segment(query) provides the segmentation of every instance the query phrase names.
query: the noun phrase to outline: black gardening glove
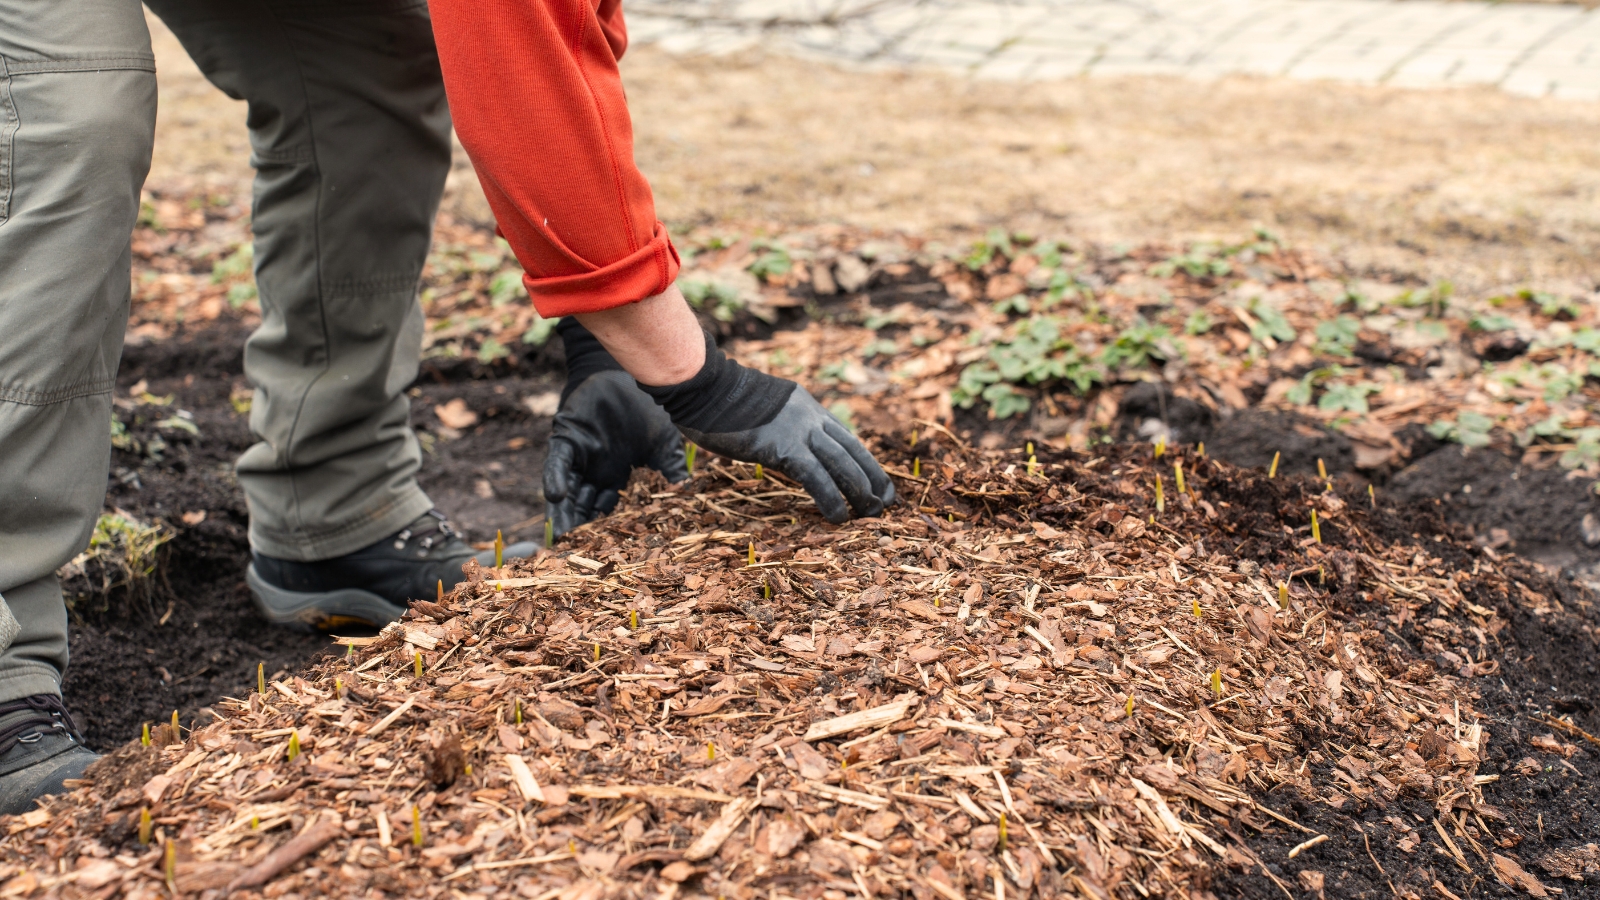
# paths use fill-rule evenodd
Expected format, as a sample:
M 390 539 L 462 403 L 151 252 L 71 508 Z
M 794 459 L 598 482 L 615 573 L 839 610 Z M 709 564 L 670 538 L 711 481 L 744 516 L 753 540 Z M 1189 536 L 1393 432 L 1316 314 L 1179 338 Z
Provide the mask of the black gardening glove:
M 558 327 L 568 355 L 568 379 L 553 425 L 544 472 L 546 513 L 556 537 L 614 509 L 634 467 L 646 466 L 660 471 L 670 482 L 688 479 L 682 437 L 667 414 L 576 320 L 567 317 Z
M 661 403 L 683 434 L 710 451 L 738 460 L 762 464 L 802 483 L 828 521 L 839 523 L 855 516 L 876 516 L 894 500 L 894 486 L 868 450 L 804 389 L 795 383 L 750 369 L 727 359 L 706 334 L 706 361 L 700 373 L 684 383 L 663 387 L 644 386 L 644 390 Z

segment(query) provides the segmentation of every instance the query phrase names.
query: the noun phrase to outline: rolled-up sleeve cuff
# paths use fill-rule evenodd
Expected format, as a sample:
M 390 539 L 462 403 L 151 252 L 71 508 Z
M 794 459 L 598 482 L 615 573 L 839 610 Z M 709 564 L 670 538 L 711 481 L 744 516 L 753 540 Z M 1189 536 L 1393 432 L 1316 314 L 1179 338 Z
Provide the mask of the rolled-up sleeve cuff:
M 580 274 L 540 278 L 525 273 L 524 282 L 535 308 L 542 317 L 551 318 L 576 314 L 597 312 L 633 303 L 664 292 L 676 280 L 680 267 L 680 260 L 664 225 L 657 221 L 651 241 L 632 254 L 607 266 Z

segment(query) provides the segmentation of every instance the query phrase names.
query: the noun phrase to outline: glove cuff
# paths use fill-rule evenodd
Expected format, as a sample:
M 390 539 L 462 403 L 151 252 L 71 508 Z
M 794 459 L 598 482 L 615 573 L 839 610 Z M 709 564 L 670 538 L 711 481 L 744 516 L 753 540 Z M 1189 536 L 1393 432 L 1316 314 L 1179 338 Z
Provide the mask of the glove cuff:
M 556 333 L 561 336 L 566 359 L 567 378 L 560 397 L 560 405 L 564 407 L 569 396 L 588 377 L 603 371 L 622 371 L 623 367 L 604 347 L 597 338 L 571 315 L 562 318 L 555 328 Z
M 720 351 L 710 333 L 704 333 L 706 344 L 705 362 L 701 370 L 687 381 L 667 386 L 640 385 L 641 389 L 654 398 L 667 412 L 676 426 L 704 433 L 729 433 L 749 430 L 768 424 L 778 415 L 796 388 L 797 384 L 743 366 L 729 359 Z

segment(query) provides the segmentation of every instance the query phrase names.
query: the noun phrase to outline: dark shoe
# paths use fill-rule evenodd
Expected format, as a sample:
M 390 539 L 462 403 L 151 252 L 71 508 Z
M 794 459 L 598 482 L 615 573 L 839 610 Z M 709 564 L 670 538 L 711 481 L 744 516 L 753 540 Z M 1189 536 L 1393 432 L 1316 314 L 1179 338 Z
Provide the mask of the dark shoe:
M 475 552 L 437 511 L 431 511 L 404 530 L 367 548 L 333 559 L 311 562 L 278 559 L 256 553 L 247 572 L 247 583 L 262 614 L 273 624 L 309 629 L 326 630 L 353 625 L 380 627 L 403 616 L 411 600 L 433 600 L 442 581 L 446 592 L 463 579 L 461 564 L 474 557 L 483 566 L 494 565 L 494 551 Z M 538 548 L 529 541 L 504 547 L 503 560 L 532 556 Z
M 81 733 L 59 697 L 54 695 L 36 695 L 0 704 L 0 815 L 16 815 L 34 810 L 38 797 L 65 792 L 64 780 L 82 777 L 85 768 L 100 757 L 83 747 Z

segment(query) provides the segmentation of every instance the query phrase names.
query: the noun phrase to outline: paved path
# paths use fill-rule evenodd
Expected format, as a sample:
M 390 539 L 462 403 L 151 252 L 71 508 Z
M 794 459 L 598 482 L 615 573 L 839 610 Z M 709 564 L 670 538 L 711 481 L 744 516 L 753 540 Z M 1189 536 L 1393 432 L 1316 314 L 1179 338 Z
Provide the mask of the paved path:
M 1537 3 L 1440 2 L 1436 0 L 779 0 L 642 0 L 627 5 L 633 40 L 681 52 L 727 53 L 757 44 L 781 52 L 878 67 L 934 67 L 998 79 L 1034 80 L 1090 74 L 1172 74 L 1205 77 L 1242 73 L 1417 87 L 1487 84 L 1518 94 L 1600 100 L 1600 9 Z

